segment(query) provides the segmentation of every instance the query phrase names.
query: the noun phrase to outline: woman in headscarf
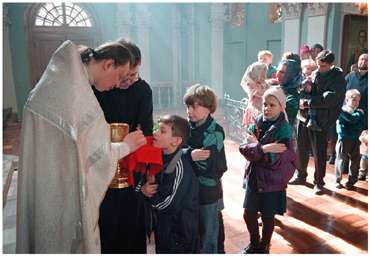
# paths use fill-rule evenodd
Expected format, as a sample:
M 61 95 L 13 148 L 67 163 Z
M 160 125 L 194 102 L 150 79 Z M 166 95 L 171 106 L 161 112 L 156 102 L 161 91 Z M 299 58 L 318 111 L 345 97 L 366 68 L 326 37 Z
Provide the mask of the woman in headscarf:
M 265 83 L 266 77 L 267 67 L 265 63 L 255 62 L 248 67 L 242 79 L 240 84 L 243 89 L 247 94 L 248 99 L 247 103 L 247 107 L 244 112 L 243 121 L 243 125 L 247 126 L 255 121 L 256 116 L 260 114 L 262 110 L 262 98 L 263 94 L 267 88 L 267 84 Z
M 302 81 L 302 74 L 300 65 L 297 61 L 290 59 L 285 59 L 280 62 L 277 71 L 277 81 L 276 85 L 280 85 L 284 91 L 287 97 L 286 107 L 286 111 L 288 118 L 289 124 L 293 127 L 298 112 L 299 106 L 299 94 L 298 90 L 300 85 Z

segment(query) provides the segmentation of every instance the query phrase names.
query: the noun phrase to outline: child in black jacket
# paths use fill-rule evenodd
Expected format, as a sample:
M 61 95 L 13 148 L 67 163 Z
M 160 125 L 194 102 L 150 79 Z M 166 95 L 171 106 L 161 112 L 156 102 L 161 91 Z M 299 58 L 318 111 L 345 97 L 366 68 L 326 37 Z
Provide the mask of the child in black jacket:
M 192 168 L 190 153 L 180 147 L 186 142 L 189 135 L 189 128 L 187 120 L 178 116 L 172 115 L 168 115 L 161 118 L 159 128 L 154 134 L 153 146 L 162 148 L 163 152 L 163 168 L 155 177 L 149 176 L 148 181 L 141 188 L 142 193 L 149 198 L 150 202 L 156 213 L 157 223 L 155 230 L 156 253 L 197 253 L 197 247 L 198 226 L 199 204 L 199 188 L 198 181 Z

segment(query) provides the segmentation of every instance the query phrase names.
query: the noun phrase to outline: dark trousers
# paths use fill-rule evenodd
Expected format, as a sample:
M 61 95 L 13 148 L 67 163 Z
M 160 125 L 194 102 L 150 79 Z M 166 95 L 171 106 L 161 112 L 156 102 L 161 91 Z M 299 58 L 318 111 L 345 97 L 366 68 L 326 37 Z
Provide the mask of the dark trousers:
M 136 196 L 133 187 L 121 189 L 108 189 L 104 199 L 100 207 L 99 225 L 101 241 L 101 253 L 110 253 L 133 254 L 137 253 L 144 254 L 146 253 L 146 240 L 145 225 L 144 210 L 142 202 Z
M 309 158 L 309 153 L 311 148 L 314 158 L 315 167 L 314 178 L 314 184 L 321 186 L 325 184 L 323 180 L 326 172 L 327 142 L 327 130 L 325 129 L 319 132 L 310 130 L 304 122 L 299 121 L 298 125 L 297 136 L 298 169 L 297 167 L 299 179 L 305 180 L 307 176 L 307 169 Z
M 219 219 L 219 225 L 218 242 L 218 254 L 225 254 L 225 250 L 224 246 L 225 236 L 224 225 L 223 216 L 221 211 L 220 210 L 218 215 Z
M 342 174 L 344 169 L 345 162 L 347 162 L 350 160 L 349 172 L 348 179 L 348 183 L 352 185 L 356 183 L 358 179 L 361 155 L 359 150 L 360 146 L 360 141 L 358 140 L 343 139 L 338 141 L 336 147 L 337 155 L 335 163 L 336 182 L 340 182 L 342 178 Z

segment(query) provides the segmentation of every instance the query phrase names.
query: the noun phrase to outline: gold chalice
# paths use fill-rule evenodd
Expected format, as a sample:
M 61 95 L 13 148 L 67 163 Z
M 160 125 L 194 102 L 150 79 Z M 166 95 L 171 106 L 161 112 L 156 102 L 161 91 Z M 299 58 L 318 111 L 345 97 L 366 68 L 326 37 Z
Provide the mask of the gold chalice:
M 115 175 L 109 187 L 112 188 L 125 188 L 129 186 L 128 181 L 128 170 L 121 167 L 118 159 Z M 125 123 L 112 123 L 110 124 L 111 136 L 111 142 L 114 143 L 122 142 L 129 131 L 129 125 Z

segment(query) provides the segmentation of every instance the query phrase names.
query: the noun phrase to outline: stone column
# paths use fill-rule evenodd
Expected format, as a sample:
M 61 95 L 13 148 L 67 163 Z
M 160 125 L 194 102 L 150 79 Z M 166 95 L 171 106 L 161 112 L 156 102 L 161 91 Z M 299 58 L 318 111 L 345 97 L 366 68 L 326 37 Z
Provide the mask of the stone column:
M 211 85 L 219 99 L 222 99 L 223 95 L 223 62 L 224 38 L 223 34 L 224 30 L 224 23 L 227 19 L 225 13 L 226 8 L 224 4 L 220 3 L 211 3 L 211 15 L 210 19 L 211 25 Z
M 13 113 L 18 113 L 17 106 L 16 94 L 14 80 L 12 66 L 11 52 L 9 40 L 9 27 L 11 26 L 11 22 L 8 16 L 8 7 L 6 3 L 3 6 L 3 108 L 12 108 Z
M 194 14 L 195 10 L 194 9 L 194 4 L 191 4 L 187 20 L 188 35 L 187 39 L 188 43 L 188 65 L 187 69 L 189 73 L 188 76 L 189 82 L 193 83 L 195 80 L 195 66 L 196 68 L 195 61 L 195 25 L 194 18 L 195 20 Z
M 130 10 L 130 6 L 129 4 L 121 3 L 117 3 L 116 16 L 117 37 L 119 38 L 123 38 L 127 40 L 132 41 L 131 29 L 133 25 L 132 17 L 132 13 Z
M 283 53 L 288 51 L 292 51 L 294 53 L 298 53 L 300 45 L 300 19 L 302 12 L 302 3 L 283 3 L 282 6 L 284 15 L 283 18 Z
M 140 71 L 140 75 L 150 84 L 151 80 L 151 76 L 150 67 L 151 63 L 150 58 L 150 47 L 149 40 L 151 13 L 149 12 L 147 4 L 137 4 L 136 15 L 136 22 L 138 42 L 138 45 L 141 51 L 142 59 L 142 63 Z
M 182 63 L 181 56 L 181 19 L 180 13 L 178 9 L 177 4 L 173 4 L 172 7 L 172 63 L 173 69 L 172 68 L 173 91 L 173 104 L 176 105 L 180 102 L 181 95 L 181 80 L 182 82 L 181 68 L 180 64 Z
M 307 43 L 310 47 L 311 46 L 316 43 L 322 44 L 325 49 L 327 46 L 327 21 L 328 3 L 307 3 L 308 13 L 308 22 L 307 39 Z

